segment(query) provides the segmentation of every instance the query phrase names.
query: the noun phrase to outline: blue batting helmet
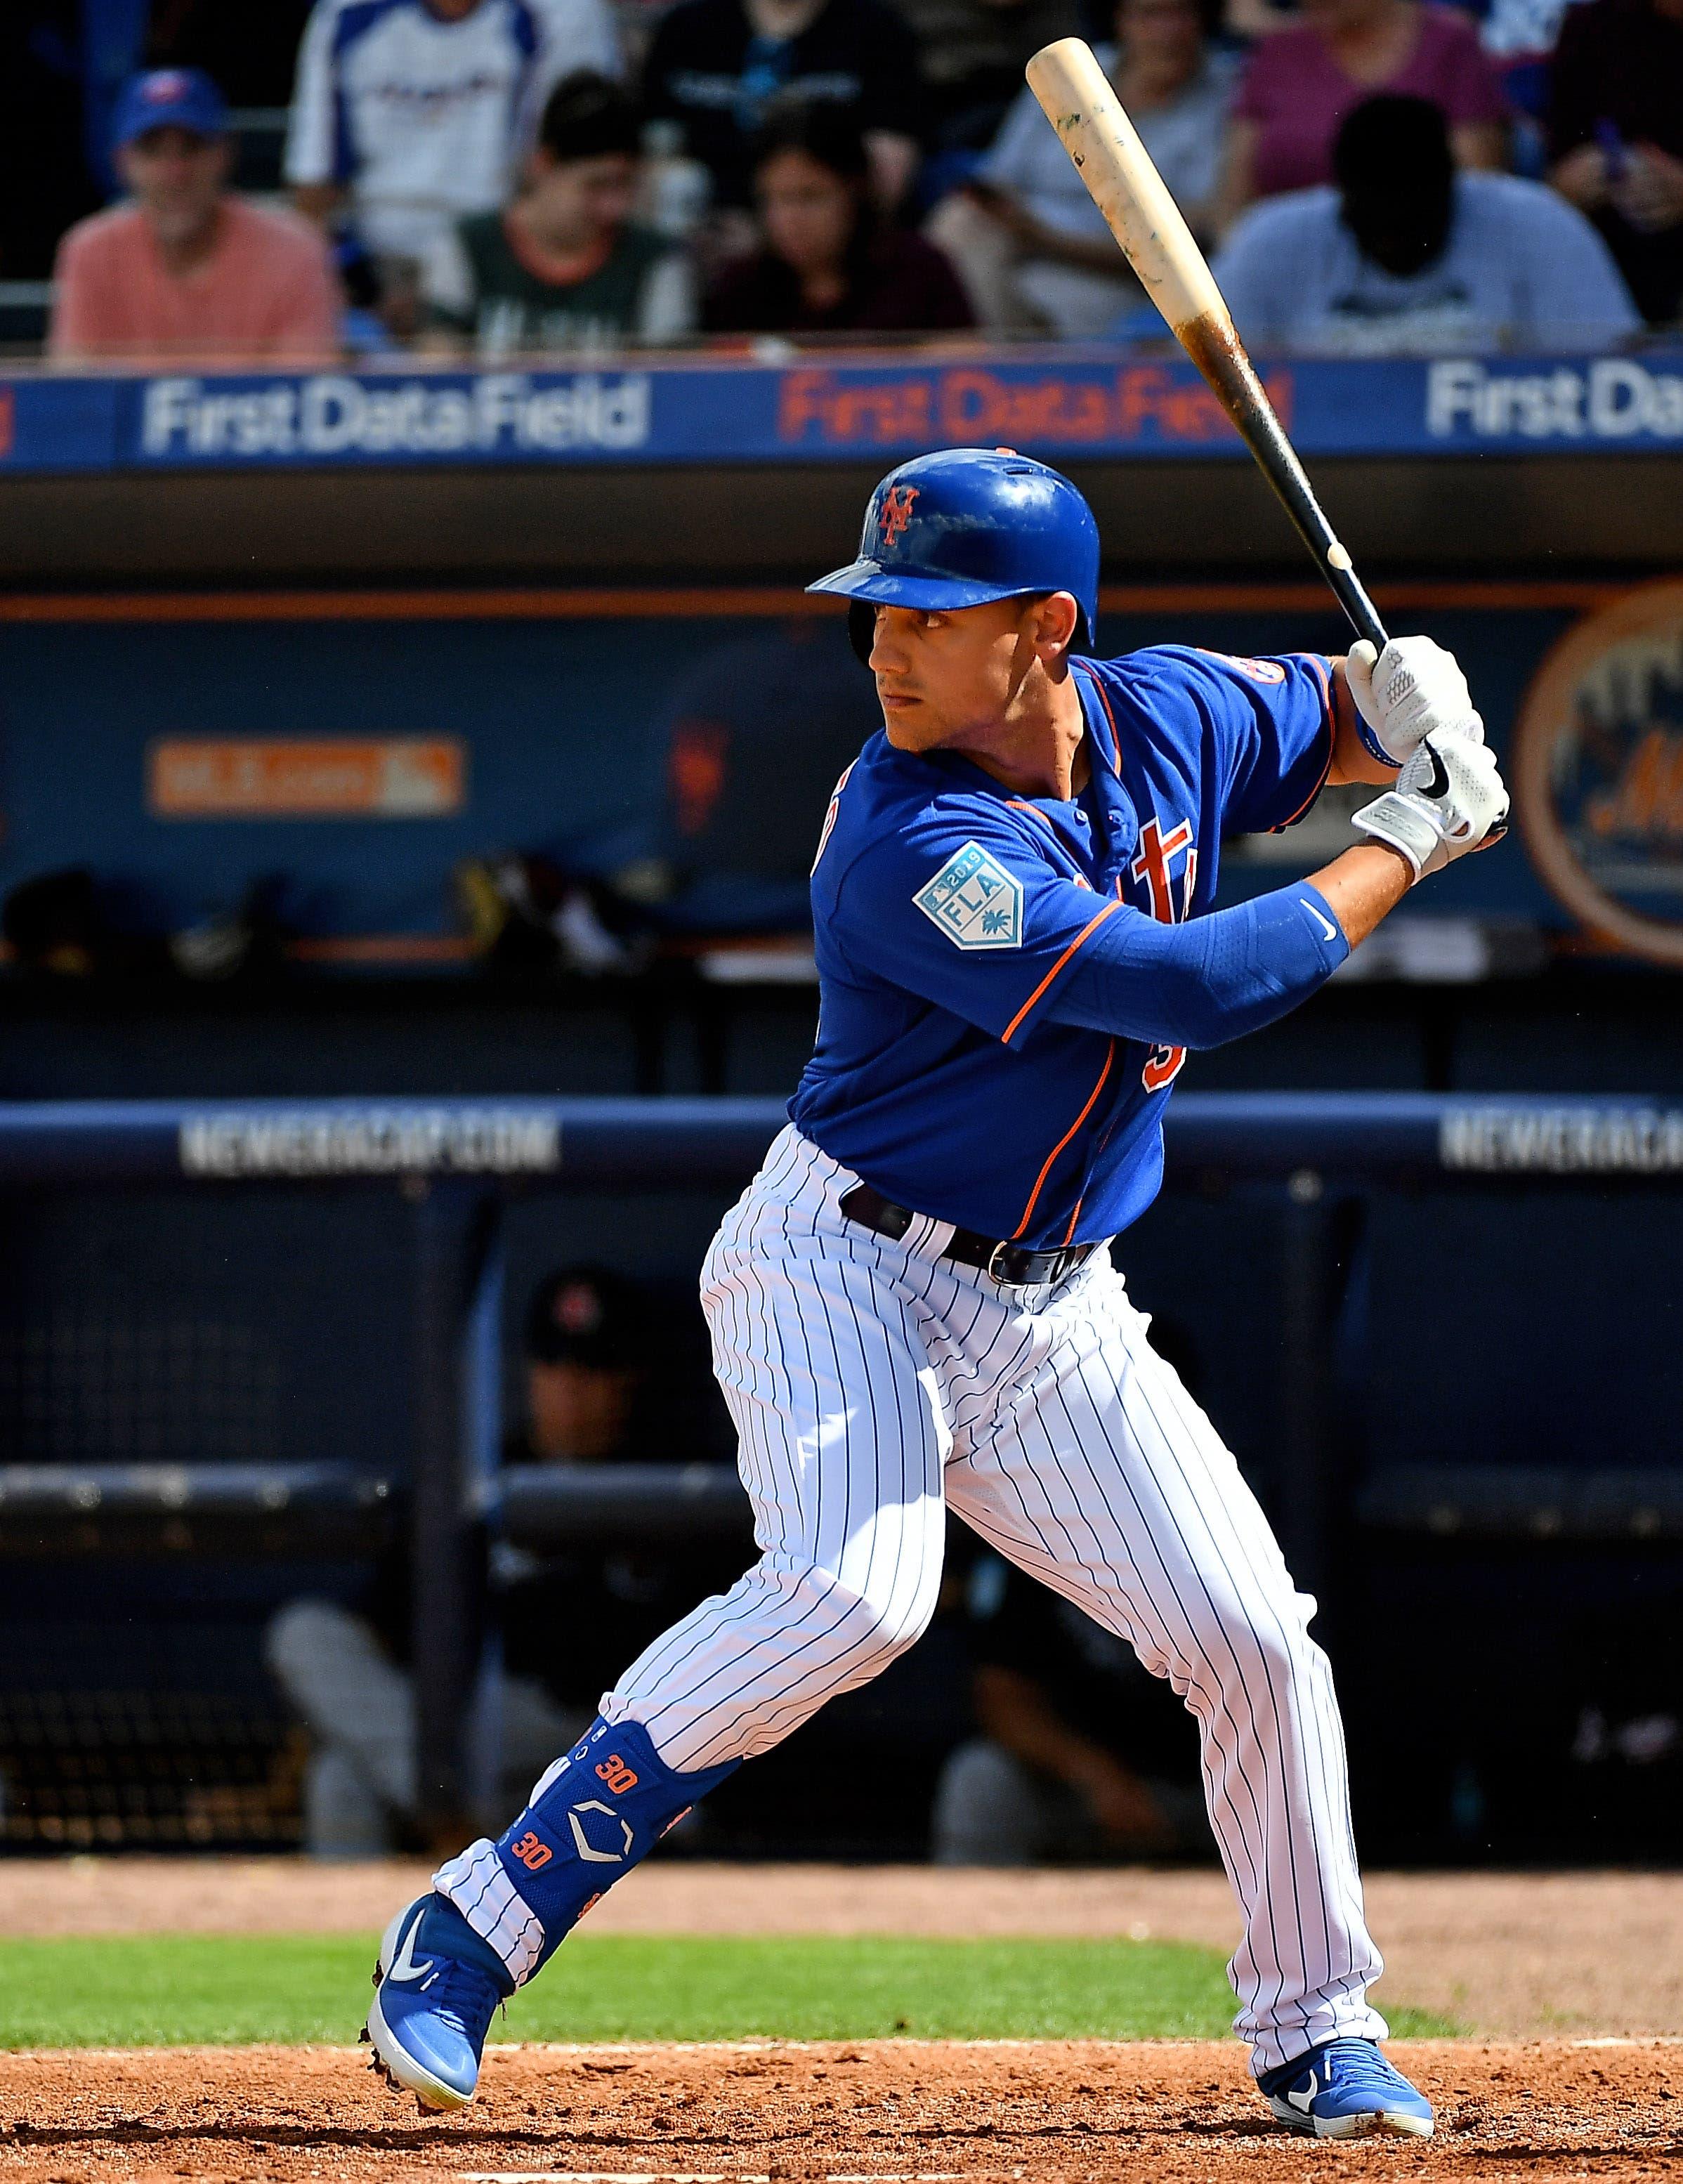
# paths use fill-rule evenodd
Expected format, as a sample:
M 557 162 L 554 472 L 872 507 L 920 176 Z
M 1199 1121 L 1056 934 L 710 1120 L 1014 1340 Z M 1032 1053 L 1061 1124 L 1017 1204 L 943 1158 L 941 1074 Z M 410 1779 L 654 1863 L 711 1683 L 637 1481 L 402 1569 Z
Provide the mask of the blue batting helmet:
M 850 632 L 861 659 L 868 658 L 875 603 L 929 609 L 959 609 L 1003 599 L 1059 591 L 1073 593 L 1080 609 L 1074 645 L 1089 650 L 1095 631 L 1100 549 L 1096 524 L 1084 497 L 1059 471 L 1012 451 L 956 448 L 927 454 L 898 466 L 878 485 L 867 509 L 858 560 L 808 586 L 811 593 L 840 594 L 855 602 L 850 616 Z

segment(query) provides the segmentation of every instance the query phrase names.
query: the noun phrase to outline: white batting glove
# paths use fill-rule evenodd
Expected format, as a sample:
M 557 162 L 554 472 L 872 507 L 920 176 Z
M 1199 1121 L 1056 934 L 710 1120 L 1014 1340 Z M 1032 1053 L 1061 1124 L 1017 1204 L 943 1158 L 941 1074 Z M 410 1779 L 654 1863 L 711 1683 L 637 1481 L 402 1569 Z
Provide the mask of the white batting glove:
M 1485 724 L 1473 704 L 1467 680 L 1454 656 L 1428 637 L 1419 636 L 1390 640 L 1381 654 L 1365 638 L 1352 644 L 1346 657 L 1346 676 L 1359 715 L 1362 739 L 1374 756 L 1383 763 L 1404 765 L 1426 735 L 1447 729 L 1481 744 Z
M 1459 732 L 1442 731 L 1418 747 L 1403 768 L 1395 787 L 1353 814 L 1353 826 L 1399 851 L 1412 866 L 1417 881 L 1441 869 L 1458 857 L 1483 846 L 1505 826 L 1510 800 L 1492 754 L 1481 743 Z

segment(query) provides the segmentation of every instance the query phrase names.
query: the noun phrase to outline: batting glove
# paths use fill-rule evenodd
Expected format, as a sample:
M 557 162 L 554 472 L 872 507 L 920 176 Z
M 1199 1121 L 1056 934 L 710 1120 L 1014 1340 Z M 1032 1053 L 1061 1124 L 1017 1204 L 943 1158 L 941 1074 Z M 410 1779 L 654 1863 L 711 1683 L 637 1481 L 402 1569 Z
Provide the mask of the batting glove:
M 1484 723 L 1473 705 L 1467 680 L 1453 655 L 1427 637 L 1390 639 L 1381 654 L 1365 638 L 1351 645 L 1346 659 L 1346 677 L 1357 709 L 1361 738 L 1373 756 L 1385 764 L 1403 766 L 1427 735 L 1448 729 L 1476 743 L 1483 742 Z
M 1399 775 L 1396 787 L 1355 812 L 1352 823 L 1358 829 L 1393 848 L 1407 860 L 1418 880 L 1440 870 L 1460 856 L 1485 845 L 1505 825 L 1510 800 L 1492 754 L 1480 742 L 1461 733 L 1443 731 L 1419 746 Z

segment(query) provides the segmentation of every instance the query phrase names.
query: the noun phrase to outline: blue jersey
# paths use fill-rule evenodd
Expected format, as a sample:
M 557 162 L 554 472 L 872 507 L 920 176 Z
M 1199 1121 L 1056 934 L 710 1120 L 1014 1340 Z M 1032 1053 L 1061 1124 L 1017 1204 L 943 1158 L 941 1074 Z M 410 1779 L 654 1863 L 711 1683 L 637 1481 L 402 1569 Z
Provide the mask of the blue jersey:
M 1240 912 L 1207 917 L 1199 935 L 1159 933 L 1212 910 L 1223 833 L 1276 829 L 1302 816 L 1325 783 L 1333 742 L 1329 663 L 1315 655 L 1251 660 L 1163 646 L 1073 667 L 1086 721 L 1090 777 L 1070 800 L 1018 798 L 962 755 L 900 752 L 879 732 L 842 778 L 826 817 L 811 887 L 822 1002 L 817 1045 L 789 1112 L 802 1133 L 893 1200 L 938 1219 L 1036 1248 L 1101 1240 L 1139 1217 L 1161 1186 L 1162 1112 L 1185 1052 L 1173 1039 L 1211 1044 L 1296 1004 L 1349 952 L 1323 898 L 1302 885 L 1279 896 L 1285 925 L 1227 927 Z M 1253 1006 L 1246 1020 L 1190 1029 L 1184 984 L 1158 945 L 1207 936 L 1221 943 L 1207 984 L 1237 979 Z M 1101 1006 L 1076 992 L 1102 957 L 1129 974 Z

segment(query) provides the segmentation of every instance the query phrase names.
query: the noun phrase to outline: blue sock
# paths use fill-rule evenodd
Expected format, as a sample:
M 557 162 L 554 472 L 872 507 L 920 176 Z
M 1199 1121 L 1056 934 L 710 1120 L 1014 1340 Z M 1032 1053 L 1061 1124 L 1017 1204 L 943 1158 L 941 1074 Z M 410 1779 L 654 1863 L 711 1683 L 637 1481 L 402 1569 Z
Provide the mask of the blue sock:
M 496 1841 L 494 1854 L 513 1888 L 542 1926 L 542 1945 L 522 1979 L 537 1970 L 591 1905 L 646 1855 L 658 1840 L 701 1798 L 737 1770 L 738 1759 L 705 1769 L 680 1772 L 661 1762 L 644 1728 L 634 1723 L 608 1724 L 599 1718 L 580 1742 L 542 1777 L 531 1802 Z

